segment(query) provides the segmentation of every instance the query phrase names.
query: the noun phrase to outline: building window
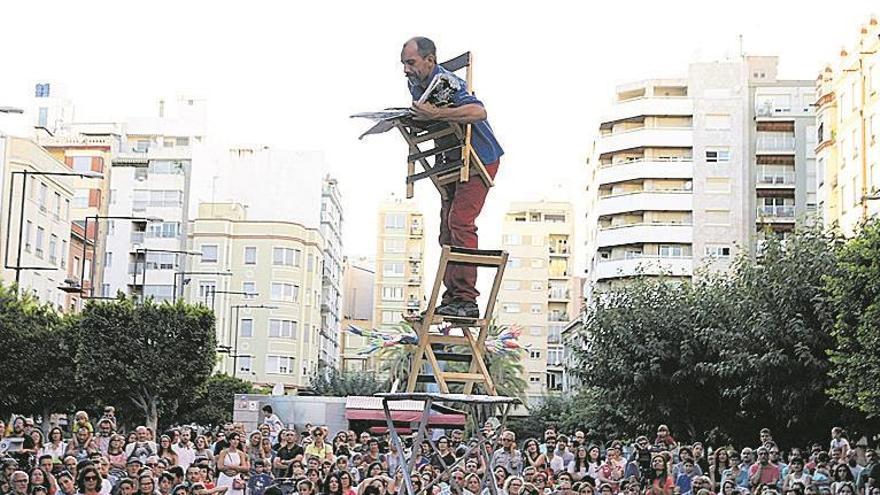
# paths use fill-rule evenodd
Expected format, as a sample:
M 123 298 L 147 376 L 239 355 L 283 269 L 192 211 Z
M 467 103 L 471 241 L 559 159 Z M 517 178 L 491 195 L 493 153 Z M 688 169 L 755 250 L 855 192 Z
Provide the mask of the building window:
M 713 163 L 730 162 L 730 150 L 718 149 L 711 150 L 705 150 L 706 162 L 709 163 Z
M 382 299 L 388 301 L 403 301 L 403 287 L 382 287 Z
M 247 373 L 251 372 L 252 368 L 252 356 L 238 356 L 237 361 L 238 359 L 238 371 L 241 372 Z
M 200 260 L 205 263 L 216 263 L 218 260 L 218 245 L 202 245 L 201 248 L 202 255 Z
M 659 247 L 659 256 L 662 258 L 680 258 L 686 256 L 686 250 L 683 245 L 671 244 L 667 245 L 661 244 Z
M 240 319 L 240 337 L 253 337 L 253 319 Z
M 402 313 L 398 311 L 382 311 L 382 317 L 381 319 L 383 324 L 394 324 L 399 323 L 402 319 Z
M 406 225 L 406 216 L 401 213 L 386 213 L 385 216 L 385 230 L 401 230 L 405 229 Z
M 216 281 L 200 281 L 199 284 L 198 297 L 204 301 L 208 296 L 213 294 L 216 289 Z
M 173 291 L 173 285 L 146 285 L 144 288 L 144 297 L 151 297 L 158 301 L 169 301 L 172 299 Z
M 518 234 L 509 234 L 504 236 L 503 241 L 503 245 L 513 246 L 522 245 L 522 237 Z
M 49 260 L 54 266 L 57 262 L 57 253 L 56 255 L 58 238 L 56 234 L 51 234 L 49 242 Z
M 520 290 L 521 286 L 521 282 L 518 280 L 504 280 L 502 283 L 502 289 L 507 290 Z
M 250 299 L 255 298 L 257 294 L 256 283 L 254 282 L 242 282 L 242 290 L 245 294 L 244 299 Z
M 383 275 L 387 277 L 402 277 L 404 274 L 404 264 L 401 262 L 387 262 L 383 264 Z
M 543 313 L 543 305 L 541 304 L 531 304 L 530 309 L 530 313 L 533 315 L 539 315 Z
M 731 253 L 731 249 L 730 246 L 722 245 L 706 245 L 704 249 L 705 249 L 705 256 L 710 257 L 729 257 Z
M 111 251 L 106 251 L 104 257 L 104 266 L 106 267 L 110 267 L 112 266 L 113 254 Z
M 297 339 L 297 329 L 298 325 L 297 322 L 291 320 L 271 319 L 269 321 L 269 337 L 278 338 L 286 338 Z
M 302 253 L 299 249 L 276 247 L 273 250 L 273 265 L 278 266 L 292 266 L 297 267 L 301 266 L 301 257 Z
M 147 270 L 169 270 L 173 269 L 177 266 L 176 253 L 153 252 L 147 251 L 145 259 L 145 265 Z
M 519 313 L 521 312 L 521 308 L 519 304 L 513 303 L 509 303 L 505 304 L 502 304 L 502 308 L 503 312 L 508 313 Z
M 66 266 L 66 261 L 68 256 L 69 256 L 67 240 L 62 239 L 61 249 L 60 256 L 60 268 L 64 269 Z
M 547 349 L 547 364 L 550 366 L 557 366 L 561 365 L 563 357 L 563 353 L 562 349 Z
M 294 365 L 292 357 L 286 356 L 268 355 L 266 363 L 266 373 L 275 374 L 292 374 L 294 369 L 293 365 Z
M 275 301 L 290 302 L 297 302 L 298 299 L 299 287 L 290 283 L 272 282 L 271 285 L 271 299 Z
M 38 226 L 36 231 L 35 248 L 35 255 L 41 258 L 43 257 L 43 240 L 45 232 L 43 228 Z
M 47 202 L 48 186 L 44 183 L 41 182 L 38 191 L 38 204 L 41 211 L 45 212 L 47 209 Z
M 145 235 L 148 238 L 169 238 L 171 239 L 179 237 L 181 232 L 180 222 L 152 222 L 148 223 Z
M 521 258 L 517 258 L 509 257 L 507 263 L 507 268 L 519 268 L 522 266 L 522 262 Z
M 385 239 L 383 242 L 383 251 L 390 254 L 403 253 L 405 252 L 405 239 Z
M 532 359 L 539 359 L 541 358 L 541 354 L 540 350 L 530 350 L 529 353 L 529 357 Z
M 48 107 L 39 107 L 38 114 L 38 126 L 44 128 L 48 127 Z
M 106 284 L 102 284 L 101 292 L 101 296 L 104 297 L 110 297 L 110 284 L 104 283 Z
M 252 246 L 244 248 L 244 265 L 255 265 L 257 261 L 257 248 Z
M 33 224 L 31 220 L 26 221 L 24 239 L 25 244 L 25 248 L 24 248 L 26 252 L 31 252 L 31 240 L 33 229 Z

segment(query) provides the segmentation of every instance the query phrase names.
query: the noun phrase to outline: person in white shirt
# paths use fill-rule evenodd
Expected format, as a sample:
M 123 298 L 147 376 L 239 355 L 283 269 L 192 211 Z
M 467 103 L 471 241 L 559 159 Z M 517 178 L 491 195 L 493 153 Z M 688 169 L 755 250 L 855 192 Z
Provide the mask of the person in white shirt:
M 196 456 L 195 444 L 191 440 L 192 434 L 190 428 L 183 428 L 180 433 L 180 439 L 178 443 L 172 444 L 172 449 L 177 455 L 178 461 L 178 465 L 182 467 L 185 472 L 195 460 Z
M 278 416 L 274 413 L 271 405 L 263 405 L 262 412 L 264 417 L 263 424 L 270 426 L 270 439 L 273 445 L 277 443 L 279 434 L 284 427 L 283 423 Z

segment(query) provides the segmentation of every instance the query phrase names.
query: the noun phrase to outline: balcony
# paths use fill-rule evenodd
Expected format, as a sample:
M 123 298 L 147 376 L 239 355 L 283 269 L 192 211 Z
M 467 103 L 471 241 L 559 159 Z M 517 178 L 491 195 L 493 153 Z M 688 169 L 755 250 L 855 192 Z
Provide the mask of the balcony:
M 680 127 L 643 127 L 625 131 L 604 135 L 599 138 L 596 145 L 596 152 L 600 155 L 616 151 L 645 147 L 693 147 L 693 129 Z
M 668 178 L 691 179 L 693 175 L 693 162 L 691 157 L 661 160 L 657 159 L 640 159 L 600 166 L 597 175 L 597 179 L 600 184 L 607 184 L 645 178 Z
M 557 323 L 551 323 L 548 328 L 547 343 L 550 344 L 562 344 L 562 333 L 566 325 L 561 325 Z
M 693 229 L 692 224 L 675 223 L 636 223 L 624 225 L 602 228 L 597 232 L 597 243 L 599 247 L 605 247 L 631 244 L 654 243 L 670 243 L 689 244 L 693 242 Z
M 795 187 L 796 175 L 794 171 L 787 172 L 775 171 L 767 171 L 758 169 L 756 180 L 756 186 L 763 188 L 791 188 Z
M 414 225 L 410 227 L 410 236 L 416 238 L 421 238 L 423 234 L 423 230 L 421 226 L 415 225 Z
M 793 223 L 795 219 L 795 207 L 791 205 L 765 205 L 757 207 L 757 218 L 758 222 L 766 221 L 773 222 L 778 222 Z
M 563 288 L 553 288 L 548 291 L 548 299 L 551 301 L 558 301 L 567 302 L 570 298 L 570 290 Z
M 599 196 L 599 216 L 618 214 L 626 212 L 651 210 L 656 211 L 691 211 L 693 202 L 691 190 L 655 190 L 647 191 L 644 190 L 628 193 L 605 196 Z
M 551 311 L 548 315 L 548 322 L 569 322 L 567 313 L 561 312 Z
M 669 258 L 662 258 L 658 256 L 639 256 L 626 259 L 600 260 L 596 265 L 596 280 L 598 280 L 646 275 L 655 276 L 664 275 L 680 277 L 690 277 L 693 273 L 693 263 L 691 257 Z
M 144 271 L 144 264 L 145 263 L 141 262 L 139 263 L 129 263 L 127 272 L 130 276 L 131 275 L 135 274 L 135 268 L 137 271 L 137 275 L 142 275 Z
M 564 247 L 560 249 L 555 248 L 551 246 L 548 249 L 548 254 L 552 257 L 569 257 L 569 251 L 567 247 Z
M 788 134 L 776 135 L 765 133 L 758 133 L 756 140 L 756 154 L 767 154 L 790 153 L 794 153 L 795 149 L 795 139 L 793 135 Z
M 612 122 L 635 117 L 660 115 L 667 116 L 688 116 L 693 114 L 693 102 L 688 96 L 676 97 L 658 97 L 660 96 L 646 97 L 642 96 L 615 103 L 613 107 L 608 114 L 602 117 L 602 122 Z
M 132 244 L 144 244 L 145 232 L 141 231 L 132 231 L 130 240 Z

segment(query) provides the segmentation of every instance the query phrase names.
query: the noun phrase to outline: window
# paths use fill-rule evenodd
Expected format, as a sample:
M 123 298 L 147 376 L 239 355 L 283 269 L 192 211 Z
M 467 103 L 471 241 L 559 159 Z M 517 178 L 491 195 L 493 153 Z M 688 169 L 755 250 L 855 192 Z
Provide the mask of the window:
M 404 274 L 404 264 L 401 262 L 384 262 L 383 265 L 383 275 L 387 277 L 402 277 Z
M 148 223 L 145 235 L 148 238 L 163 238 L 170 239 L 177 238 L 181 235 L 180 222 L 151 222 Z
M 185 146 L 189 146 L 190 142 L 188 137 L 178 137 L 177 136 L 176 141 L 177 146 L 181 146 L 181 147 Z
M 400 213 L 389 213 L 385 215 L 385 230 L 401 230 L 405 229 L 406 225 L 406 218 L 404 214 Z
M 272 282 L 271 285 L 271 299 L 275 301 L 292 302 L 297 302 L 298 300 L 299 287 L 290 283 Z
M 286 356 L 268 355 L 266 363 L 266 373 L 277 374 L 292 374 L 294 369 L 293 357 Z
M 543 305 L 541 304 L 531 304 L 530 309 L 530 313 L 533 315 L 538 315 L 542 314 L 543 310 Z
M 209 295 L 213 297 L 213 294 L 216 289 L 216 281 L 200 281 L 199 284 L 198 297 L 204 301 Z
M 64 199 L 64 206 L 62 219 L 66 221 L 67 220 L 69 220 L 70 200 L 68 199 Z
M 563 357 L 563 353 L 562 349 L 547 349 L 547 364 L 550 366 L 557 366 L 561 365 Z
M 152 270 L 170 270 L 175 268 L 177 264 L 176 259 L 176 253 L 152 252 L 148 251 L 145 258 L 145 264 L 147 269 Z
M 89 189 L 76 189 L 74 192 L 73 200 L 72 204 L 74 208 L 87 208 L 89 200 Z
M 247 373 L 251 372 L 252 368 L 252 356 L 243 356 L 239 355 L 237 359 L 238 361 L 238 371 L 241 372 Z
M 504 236 L 503 243 L 504 245 L 513 246 L 522 245 L 522 237 L 518 234 L 510 234 Z
M 309 254 L 307 258 L 307 271 L 310 272 L 314 271 L 314 267 L 315 257 L 313 254 Z
M 54 215 L 56 219 L 60 219 L 62 211 L 62 203 L 60 194 L 56 191 L 54 194 L 54 200 L 53 205 L 54 211 Z
M 51 234 L 50 237 L 48 249 L 49 249 L 49 260 L 53 265 L 57 263 L 57 252 L 56 254 L 57 248 L 58 238 L 56 234 Z
M 38 111 L 38 127 L 48 128 L 48 107 L 40 107 Z
M 302 251 L 298 249 L 275 247 L 273 250 L 273 265 L 278 266 L 292 266 L 299 267 L 301 264 Z
M 507 290 L 519 290 L 521 286 L 521 285 L 520 281 L 516 280 L 504 280 L 502 283 L 502 289 Z
M 681 245 L 670 244 L 672 245 L 662 245 L 662 243 L 659 247 L 659 256 L 663 258 L 677 258 L 686 257 L 685 247 Z
M 244 299 L 251 299 L 257 295 L 256 282 L 242 282 L 242 291 L 246 294 Z
M 35 248 L 35 253 L 37 256 L 42 258 L 43 254 L 43 240 L 45 232 L 43 228 L 38 226 L 36 231 Z
M 405 241 L 402 239 L 385 239 L 383 242 L 383 249 L 385 253 L 405 253 Z
M 704 249 L 705 249 L 705 256 L 710 257 L 729 257 L 731 253 L 731 249 L 730 246 L 722 245 L 706 245 Z
M 106 251 L 104 257 L 104 266 L 106 267 L 110 267 L 112 266 L 113 254 L 111 251 Z
M 256 264 L 257 256 L 257 247 L 244 247 L 244 265 L 252 265 Z
M 522 264 L 522 262 L 521 258 L 519 258 L 509 257 L 507 263 L 507 268 L 521 268 Z
M 144 297 L 152 297 L 158 301 L 169 301 L 172 299 L 173 291 L 173 285 L 146 285 L 144 288 Z
M 502 304 L 502 311 L 506 313 L 520 313 L 521 311 L 520 305 L 515 303 L 509 303 L 505 304 Z
M 77 172 L 91 172 L 92 157 L 88 156 L 73 156 L 72 159 L 72 169 Z
M 534 291 L 542 291 L 544 288 L 544 282 L 540 281 L 532 281 L 531 284 L 531 290 Z
M 247 318 L 249 319 L 241 319 L 239 327 L 240 327 L 240 337 L 253 337 L 253 319 Z
M 731 119 L 729 114 L 706 114 L 705 128 L 708 130 L 729 130 L 731 127 Z
M 26 221 L 24 238 L 25 246 L 25 251 L 31 252 L 31 240 L 33 229 L 33 224 L 31 220 Z
M 297 329 L 298 325 L 297 322 L 291 320 L 273 319 L 269 319 L 269 337 L 278 338 L 286 338 L 297 339 Z
M 382 287 L 382 299 L 388 301 L 403 301 L 403 287 Z
M 147 139 L 140 139 L 136 141 L 135 150 L 135 151 L 140 152 L 146 152 L 150 149 L 151 141 Z
M 382 311 L 381 316 L 381 320 L 383 324 L 396 324 L 402 320 L 402 313 L 398 311 Z
M 62 240 L 60 258 L 60 266 L 63 270 L 66 266 L 66 261 L 69 254 L 68 249 L 68 244 L 67 240 L 63 239 Z
M 542 381 L 541 377 L 537 375 L 531 375 L 530 374 L 529 379 L 530 384 L 540 384 Z
M 200 260 L 205 263 L 214 263 L 218 261 L 218 245 L 202 245 L 201 248 L 202 255 Z
M 104 283 L 106 284 L 102 284 L 101 291 L 101 296 L 104 297 L 110 297 L 110 284 Z
M 41 211 L 45 212 L 47 208 L 47 202 L 48 186 L 44 183 L 41 182 L 39 188 L 38 193 L 38 197 L 37 201 Z
M 172 160 L 151 160 L 148 167 L 148 171 L 150 174 L 169 175 L 180 175 L 184 173 L 184 167 L 183 162 Z M 169 141 L 166 139 L 164 143 L 165 147 L 168 147 Z M 171 141 L 172 145 L 173 147 L 173 141 Z
M 532 359 L 539 359 L 541 358 L 541 354 L 540 350 L 530 350 L 529 353 L 529 357 Z
M 725 149 L 708 149 L 705 151 L 706 161 L 708 163 L 715 163 L 726 162 L 730 161 L 730 151 Z

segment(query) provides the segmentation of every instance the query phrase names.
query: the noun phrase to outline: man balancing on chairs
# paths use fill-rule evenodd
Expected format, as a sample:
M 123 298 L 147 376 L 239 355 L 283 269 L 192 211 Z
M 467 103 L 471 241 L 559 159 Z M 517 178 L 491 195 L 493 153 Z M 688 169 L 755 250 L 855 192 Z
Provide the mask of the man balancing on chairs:
M 490 177 L 494 179 L 498 169 L 503 150 L 496 139 L 487 119 L 487 114 L 482 102 L 468 92 L 465 82 L 439 65 L 437 61 L 435 44 L 426 37 L 414 37 L 404 44 L 401 55 L 401 59 L 413 101 L 412 109 L 417 119 L 472 124 L 471 144 Z M 484 204 L 489 188 L 482 180 L 469 180 L 465 182 L 454 182 L 444 186 L 447 193 L 441 204 L 441 216 L 439 244 L 475 249 L 479 246 L 475 221 Z M 450 263 L 444 275 L 445 292 L 434 314 L 462 318 L 479 318 L 479 311 L 476 301 L 479 294 L 476 288 L 477 267 Z M 429 102 L 418 102 L 437 73 L 444 73 L 460 82 L 452 96 L 448 106 L 436 106 Z M 450 153 L 460 154 L 460 149 Z M 449 161 L 457 157 L 445 157 Z

